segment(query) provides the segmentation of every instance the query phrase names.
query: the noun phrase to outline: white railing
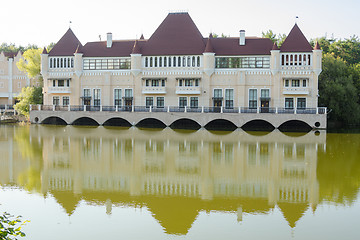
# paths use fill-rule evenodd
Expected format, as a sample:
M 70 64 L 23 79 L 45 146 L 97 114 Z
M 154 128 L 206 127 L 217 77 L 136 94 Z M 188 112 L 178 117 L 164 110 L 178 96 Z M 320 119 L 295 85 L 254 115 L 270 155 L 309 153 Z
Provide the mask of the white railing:
M 166 87 L 157 86 L 157 87 L 148 86 L 144 86 L 142 89 L 142 93 L 145 94 L 166 94 Z
M 71 91 L 70 87 L 48 87 L 48 93 L 71 93 Z
M 200 94 L 201 92 L 201 88 L 198 86 L 177 86 L 176 89 L 176 94 Z

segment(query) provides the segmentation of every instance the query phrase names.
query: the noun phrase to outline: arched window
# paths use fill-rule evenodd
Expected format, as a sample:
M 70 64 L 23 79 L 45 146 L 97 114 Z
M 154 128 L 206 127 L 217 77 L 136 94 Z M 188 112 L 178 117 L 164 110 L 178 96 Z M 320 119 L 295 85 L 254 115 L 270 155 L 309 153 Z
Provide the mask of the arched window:
M 183 65 L 181 66 L 186 67 L 186 57 L 184 55 L 183 60 Z
M 200 56 L 198 56 L 197 59 L 197 67 L 200 67 Z
M 159 67 L 162 67 L 162 57 L 159 57 Z
M 52 68 L 53 64 L 53 60 L 54 59 L 50 58 L 50 68 Z
M 176 67 L 176 57 L 173 57 L 173 61 L 172 66 L 175 67 Z
M 178 67 L 181 67 L 181 57 L 178 57 Z
M 154 66 L 153 65 L 153 60 L 151 56 L 150 58 L 150 67 Z
M 285 60 L 284 62 L 285 57 L 286 56 L 282 55 L 282 63 L 280 64 L 284 65 L 284 64 Z
M 72 57 L 71 59 L 71 68 L 75 67 L 74 66 L 74 61 Z
M 164 57 L 164 67 L 167 67 L 167 57 Z
M 299 56 L 295 55 L 294 58 L 294 65 L 297 65 L 297 57 Z
M 191 65 L 190 59 L 192 58 L 188 57 L 187 58 L 187 67 L 190 67 Z
M 195 67 L 195 56 L 193 56 L 192 59 L 192 67 Z
M 57 63 L 57 68 L 61 67 L 60 66 L 60 59 L 58 57 L 56 61 Z
M 148 57 L 145 57 L 145 67 L 148 67 Z
M 157 66 L 158 62 L 158 58 L 156 57 L 154 57 L 155 63 L 154 62 L 154 67 L 157 67 L 158 65 Z
M 308 55 L 308 64 L 310 67 L 311 63 L 311 57 L 309 53 Z
M 293 55 L 290 55 L 290 65 L 293 65 Z
M 286 55 L 286 65 L 289 65 L 289 55 Z

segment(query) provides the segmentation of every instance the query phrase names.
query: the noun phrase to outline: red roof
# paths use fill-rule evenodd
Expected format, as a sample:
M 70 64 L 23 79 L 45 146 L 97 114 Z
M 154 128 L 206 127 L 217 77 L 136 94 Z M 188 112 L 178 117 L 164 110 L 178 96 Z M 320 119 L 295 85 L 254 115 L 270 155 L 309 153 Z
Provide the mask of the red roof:
M 203 37 L 195 24 L 188 13 L 170 13 L 164 20 L 153 34 L 148 40 L 142 50 L 143 55 L 198 55 L 202 54 L 205 48 L 205 43 Z
M 17 56 L 18 54 L 18 52 L 3 52 L 5 56 L 5 57 L 9 58 L 13 58 Z
M 44 46 L 42 53 L 43 54 L 48 54 L 48 53 L 45 47 Z
M 93 42 L 89 42 L 82 46 L 80 42 L 70 28 L 49 53 L 50 56 L 72 56 L 76 51 L 82 52 L 84 57 L 130 57 L 130 53 L 140 53 L 144 56 L 169 55 L 201 55 L 205 52 L 213 52 L 219 56 L 254 55 L 270 55 L 270 50 L 278 49 L 276 45 L 274 46 L 271 40 L 267 38 L 246 37 L 246 45 L 239 45 L 239 37 L 215 38 L 203 38 L 203 37 L 191 18 L 188 13 L 170 13 L 164 20 L 149 39 L 113 41 L 112 48 L 107 48 L 106 41 Z M 284 42 L 280 49 L 283 52 L 311 52 L 312 48 L 296 24 L 295 25 Z
M 278 44 L 274 43 L 272 49 L 273 50 L 280 50 L 277 45 Z
M 49 53 L 49 56 L 72 56 L 76 50 L 79 44 L 81 47 L 82 45 L 81 43 L 70 28 L 68 30 L 63 36 L 55 45 Z
M 285 40 L 280 48 L 281 52 L 312 52 L 313 49 L 301 31 L 297 24 L 296 23 Z
M 321 50 L 320 44 L 319 44 L 317 40 L 316 43 L 314 47 L 314 50 Z

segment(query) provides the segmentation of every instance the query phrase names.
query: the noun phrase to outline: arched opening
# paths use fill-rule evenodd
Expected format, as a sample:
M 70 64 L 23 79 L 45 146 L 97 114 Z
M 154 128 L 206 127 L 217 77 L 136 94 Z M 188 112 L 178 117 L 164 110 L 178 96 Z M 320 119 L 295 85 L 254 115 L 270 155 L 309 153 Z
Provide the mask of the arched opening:
M 143 128 L 165 128 L 166 126 L 163 122 L 157 119 L 153 118 L 147 118 L 142 120 L 136 124 L 136 127 Z
M 292 120 L 285 122 L 279 126 L 279 130 L 283 132 L 308 132 L 312 130 L 311 126 L 310 126 L 306 123 L 302 121 L 296 120 Z
M 233 131 L 238 128 L 237 127 L 233 122 L 223 119 L 218 119 L 214 120 L 205 125 L 205 129 L 210 130 L 228 131 Z
M 197 130 L 201 128 L 201 125 L 196 122 L 196 121 L 189 119 L 181 119 L 177 120 L 170 125 L 170 128 L 177 129 L 188 129 Z
M 126 120 L 122 118 L 113 118 L 109 119 L 103 123 L 103 126 L 110 126 L 127 127 L 131 127 L 132 125 Z
M 40 123 L 44 124 L 53 125 L 67 125 L 66 121 L 65 121 L 62 119 L 58 117 L 49 117 L 45 119 Z
M 273 125 L 268 122 L 264 120 L 252 120 L 243 125 L 241 128 L 246 131 L 272 131 L 276 128 Z
M 96 121 L 94 119 L 86 117 L 82 117 L 80 118 L 75 120 L 72 124 L 72 125 L 85 126 L 99 126 L 100 124 Z

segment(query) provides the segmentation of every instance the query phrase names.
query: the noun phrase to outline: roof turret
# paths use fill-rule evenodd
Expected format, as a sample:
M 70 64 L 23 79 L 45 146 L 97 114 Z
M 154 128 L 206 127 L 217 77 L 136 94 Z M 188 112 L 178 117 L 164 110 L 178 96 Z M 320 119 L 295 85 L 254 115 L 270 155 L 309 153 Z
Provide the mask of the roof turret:
M 65 34 L 63 36 L 55 45 L 49 53 L 50 56 L 72 56 L 75 52 L 79 45 L 82 47 L 82 45 L 81 43 L 70 28 L 69 28 Z
M 297 24 L 296 23 L 279 49 L 283 52 L 311 52 L 313 49 L 302 32 L 301 31 Z

